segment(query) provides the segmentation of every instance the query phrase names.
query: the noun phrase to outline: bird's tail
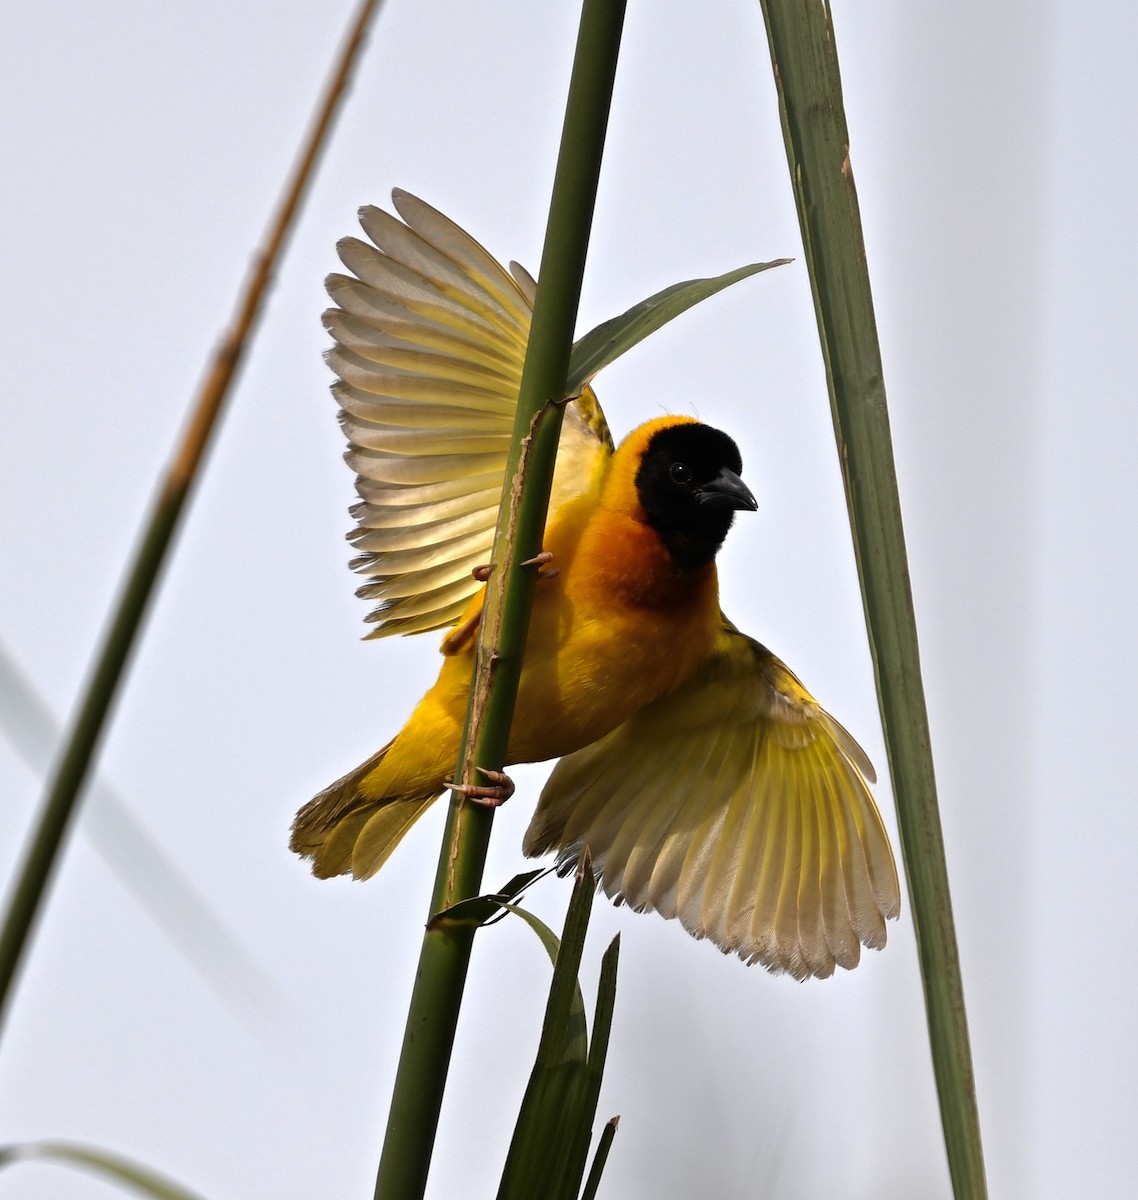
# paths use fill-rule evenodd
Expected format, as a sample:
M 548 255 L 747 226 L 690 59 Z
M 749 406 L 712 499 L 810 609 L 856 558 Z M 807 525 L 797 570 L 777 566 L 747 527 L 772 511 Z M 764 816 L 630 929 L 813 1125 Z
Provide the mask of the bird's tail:
M 437 787 L 402 796 L 376 796 L 374 787 L 366 787 L 380 769 L 393 743 L 389 743 L 369 759 L 322 791 L 299 811 L 292 826 L 290 848 L 299 855 L 312 859 L 313 874 L 322 879 L 350 872 L 357 879 L 369 878 L 378 871 L 413 824 L 443 789 Z

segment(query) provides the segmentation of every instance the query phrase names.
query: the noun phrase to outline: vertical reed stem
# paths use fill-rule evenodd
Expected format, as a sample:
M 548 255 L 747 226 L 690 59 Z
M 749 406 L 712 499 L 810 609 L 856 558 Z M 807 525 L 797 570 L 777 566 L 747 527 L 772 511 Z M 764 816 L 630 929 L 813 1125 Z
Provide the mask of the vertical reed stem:
M 476 767 L 503 767 L 536 576 L 515 566 L 540 550 L 561 420 L 561 408 L 546 402 L 563 397 L 623 22 L 625 0 L 584 0 L 511 451 L 493 556 L 494 568 L 487 590 L 458 779 L 474 781 Z M 424 1193 L 474 933 L 465 923 L 436 922 L 425 932 L 394 1088 L 375 1191 L 376 1200 L 413 1200 Z M 432 901 L 432 913 L 478 893 L 494 814 L 490 808 L 462 802 L 456 794 L 451 801 Z
M 970 1047 L 944 851 L 882 369 L 852 167 L 834 34 L 828 5 L 818 0 L 762 0 L 781 112 L 786 150 L 809 270 L 873 658 L 924 985 L 928 1025 L 950 1171 L 956 1197 L 981 1200 L 987 1195 Z

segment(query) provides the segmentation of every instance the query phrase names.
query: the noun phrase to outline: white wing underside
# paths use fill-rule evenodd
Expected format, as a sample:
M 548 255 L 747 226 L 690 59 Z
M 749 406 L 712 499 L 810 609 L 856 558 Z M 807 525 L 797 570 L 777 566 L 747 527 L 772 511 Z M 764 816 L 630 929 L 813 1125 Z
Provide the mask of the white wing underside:
M 341 407 L 340 421 L 350 445 L 345 459 L 357 473 L 358 502 L 351 510 L 357 524 L 348 537 L 359 553 L 351 567 L 370 578 L 356 593 L 377 603 L 367 620 L 376 626 L 369 637 L 425 631 L 454 624 L 480 585 L 470 572 L 489 561 L 510 444 L 536 285 L 525 269 L 512 262 L 510 275 L 461 228 L 417 198 L 397 189 L 392 200 L 403 221 L 373 206 L 360 210 L 360 222 L 371 243 L 348 237 L 338 244 L 339 256 L 352 275 L 332 274 L 326 284 L 336 307 L 325 311 L 324 324 L 336 342 L 325 358 L 338 377 L 332 389 Z M 566 410 L 549 512 L 593 485 L 598 460 L 611 452 L 612 441 L 594 397 L 588 391 Z
M 856 966 L 862 945 L 878 948 L 886 942 L 885 920 L 899 912 L 899 886 L 888 838 L 868 786 L 874 770 L 855 740 L 813 700 L 785 665 L 767 650 L 727 625 L 719 648 L 693 680 L 645 707 L 607 737 L 561 759 L 547 783 L 523 844 L 528 855 L 559 851 L 558 865 L 567 869 L 587 846 L 603 890 L 635 908 L 678 919 L 696 937 L 712 940 L 721 950 L 802 979 Z

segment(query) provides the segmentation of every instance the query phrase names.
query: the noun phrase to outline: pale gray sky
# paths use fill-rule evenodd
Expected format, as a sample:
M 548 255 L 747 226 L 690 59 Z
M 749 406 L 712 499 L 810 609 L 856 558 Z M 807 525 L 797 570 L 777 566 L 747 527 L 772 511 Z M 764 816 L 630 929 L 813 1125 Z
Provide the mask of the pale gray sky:
M 1137 495 L 1130 461 L 1138 430 L 1128 350 L 1136 323 L 1134 8 L 1121 4 L 934 4 L 833 5 L 879 321 L 994 1197 L 1123 1199 L 1138 1169 L 1132 1126 L 1138 1065 L 1132 1026 L 1135 804 L 1131 779 Z M 64 1136 L 143 1159 L 211 1198 L 369 1196 L 443 817 L 433 812 L 371 884 L 316 883 L 286 849 L 287 827 L 297 805 L 390 737 L 436 670 L 431 637 L 366 645 L 344 535 L 352 489 L 322 362 L 322 281 L 359 207 L 404 186 L 446 211 L 497 255 L 537 266 L 578 6 L 389 1 L 308 204 L 122 697 L 100 770 L 259 960 L 278 1001 L 226 1005 L 174 949 L 81 833 L 73 840 L 0 1048 L 0 1142 Z M 6 436 L 0 440 L 0 642 L 61 715 L 72 705 L 148 497 L 272 204 L 350 9 L 311 1 L 155 5 L 10 4 L 0 52 L 0 156 L 8 166 L 0 229 Z M 734 530 L 720 562 L 726 611 L 788 661 L 884 767 L 871 672 L 809 296 L 758 5 L 669 3 L 630 5 L 581 315 L 582 330 L 670 282 L 787 254 L 800 261 L 736 287 L 662 332 L 600 378 L 597 389 L 618 434 L 663 410 L 694 412 L 736 435 L 761 511 Z M 832 981 L 801 985 L 745 968 L 658 919 L 597 905 L 584 977 L 589 990 L 607 937 L 624 933 L 616 1021 L 599 1117 L 623 1114 L 604 1189 L 613 1196 L 885 1200 L 948 1196 L 908 905 L 885 951 Z M 542 950 L 518 922 L 479 938 L 429 1195 L 492 1195 L 536 1041 L 549 971 Z M 41 784 L 0 737 L 0 879 L 13 870 Z M 487 882 L 510 877 L 542 771 L 528 767 L 496 825 Z M 3 1200 L 121 1194 L 55 1167 L 25 1166 L 0 1174 Z M 550 880 L 531 896 L 541 916 L 559 923 L 568 886 Z M 878 794 L 893 826 L 885 771 Z

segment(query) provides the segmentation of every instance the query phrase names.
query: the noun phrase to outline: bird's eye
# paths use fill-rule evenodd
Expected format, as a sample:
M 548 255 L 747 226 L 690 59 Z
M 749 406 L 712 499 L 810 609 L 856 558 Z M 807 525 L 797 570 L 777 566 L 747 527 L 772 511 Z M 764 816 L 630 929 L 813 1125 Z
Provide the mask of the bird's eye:
M 684 463 L 677 462 L 672 464 L 669 472 L 671 480 L 678 484 L 684 484 L 690 481 L 692 477 L 691 469 Z

